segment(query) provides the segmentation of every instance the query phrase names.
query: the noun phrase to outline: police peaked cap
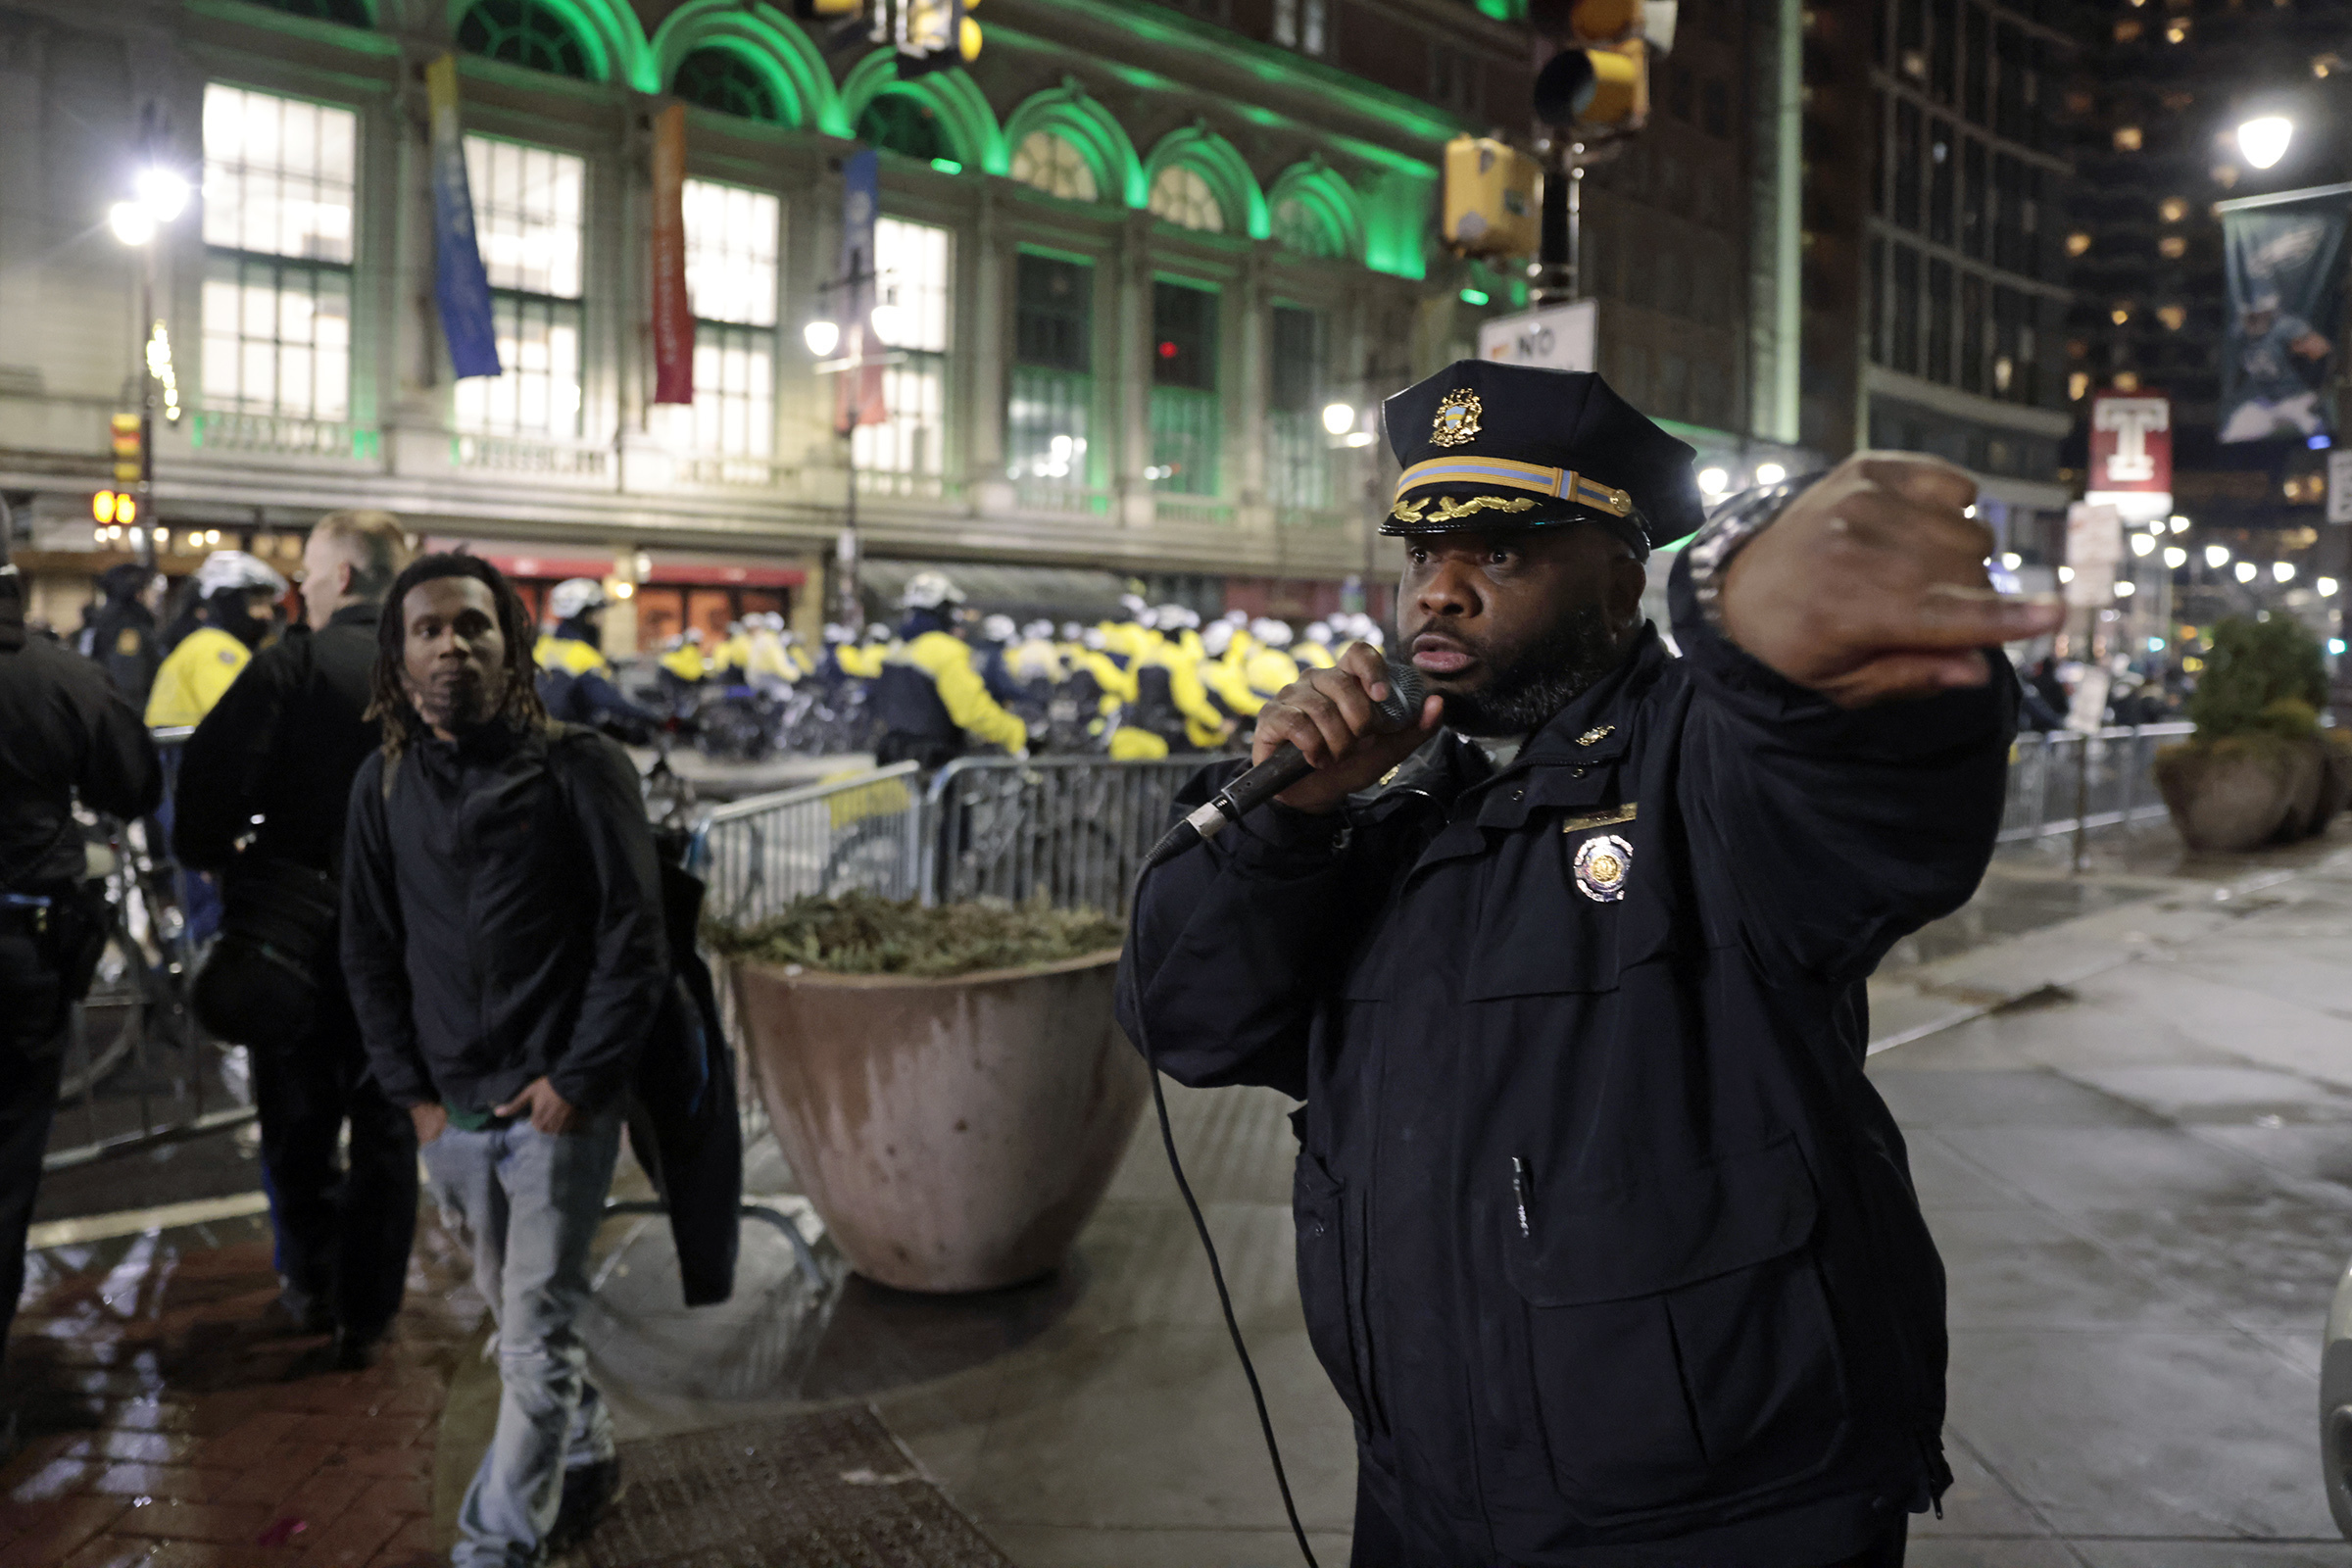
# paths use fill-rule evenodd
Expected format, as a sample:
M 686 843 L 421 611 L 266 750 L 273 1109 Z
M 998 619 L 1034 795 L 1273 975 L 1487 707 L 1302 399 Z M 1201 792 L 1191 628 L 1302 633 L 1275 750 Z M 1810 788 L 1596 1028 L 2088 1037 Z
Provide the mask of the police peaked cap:
M 1465 359 L 1389 398 L 1382 407 L 1385 429 L 1402 471 L 1383 533 L 1401 537 L 1457 530 L 1534 527 L 1580 520 L 1593 521 L 1625 540 L 1641 560 L 1655 540 L 1677 540 L 1698 529 L 1704 515 L 1692 468 L 1695 452 L 1623 400 L 1596 374 Z

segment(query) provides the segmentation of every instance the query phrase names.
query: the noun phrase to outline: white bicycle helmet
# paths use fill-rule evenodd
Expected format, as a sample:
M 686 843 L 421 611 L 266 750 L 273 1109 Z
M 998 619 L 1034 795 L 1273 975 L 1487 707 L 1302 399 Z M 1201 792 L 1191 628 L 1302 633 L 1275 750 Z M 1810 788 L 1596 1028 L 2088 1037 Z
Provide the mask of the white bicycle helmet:
M 287 588 L 286 579 L 255 556 L 242 551 L 222 550 L 210 553 L 194 576 L 200 594 L 206 596 L 224 591 L 268 590 L 273 595 L 282 594 Z
M 595 579 L 580 577 L 562 581 L 550 590 L 547 602 L 550 616 L 560 624 L 590 611 L 605 607 L 607 600 L 602 584 Z
M 999 612 L 985 617 L 981 628 L 983 639 L 993 643 L 1007 643 L 1013 640 L 1016 633 L 1015 623 L 1010 616 Z
M 1294 639 L 1293 629 L 1285 622 L 1269 617 L 1261 617 L 1250 624 L 1251 635 L 1259 642 L 1273 648 L 1286 648 Z
M 966 597 L 944 572 L 925 569 L 914 574 L 907 582 L 902 596 L 901 608 L 906 610 L 935 610 L 944 605 L 960 605 Z

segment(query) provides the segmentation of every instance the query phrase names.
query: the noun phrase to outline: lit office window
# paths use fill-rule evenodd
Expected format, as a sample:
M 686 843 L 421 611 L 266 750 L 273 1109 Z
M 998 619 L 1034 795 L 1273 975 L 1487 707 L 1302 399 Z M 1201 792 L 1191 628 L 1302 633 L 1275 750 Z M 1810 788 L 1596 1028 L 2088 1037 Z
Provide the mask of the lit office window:
M 1012 368 L 1007 402 L 1008 476 L 1029 488 L 1059 492 L 1085 488 L 1089 482 L 1089 425 L 1093 398 L 1091 291 L 1094 269 L 1082 262 L 1025 252 L 1017 256 Z
M 873 324 L 880 341 L 902 359 L 883 371 L 883 387 L 888 416 L 883 423 L 857 426 L 853 436 L 856 465 L 861 472 L 935 479 L 944 469 L 946 362 L 951 339 L 950 301 L 953 254 L 950 232 L 944 228 L 886 218 L 877 220 L 875 237 L 876 283 Z
M 687 180 L 683 191 L 688 293 L 696 319 L 693 428 L 695 450 L 731 456 L 767 457 L 773 450 L 780 200 L 772 194 L 710 181 Z
M 1163 280 L 1152 283 L 1152 383 L 1149 415 L 1152 447 L 1152 481 L 1167 491 L 1190 495 L 1217 495 L 1223 411 L 1217 392 L 1219 295 L 1212 289 Z
M 340 421 L 349 415 L 357 117 L 351 110 L 208 83 L 204 103 L 203 232 L 208 251 L 202 297 L 202 397 L 207 408 Z
M 501 376 L 464 378 L 457 383 L 457 413 L 460 427 L 475 432 L 571 437 L 579 435 L 581 415 L 582 242 L 586 161 L 552 149 L 469 134 L 464 141 L 479 248 L 491 290 Z
M 1011 177 L 1056 197 L 1090 203 L 1098 199 L 1099 187 L 1092 168 L 1070 140 L 1050 130 L 1037 130 L 1024 137 L 1011 162 Z

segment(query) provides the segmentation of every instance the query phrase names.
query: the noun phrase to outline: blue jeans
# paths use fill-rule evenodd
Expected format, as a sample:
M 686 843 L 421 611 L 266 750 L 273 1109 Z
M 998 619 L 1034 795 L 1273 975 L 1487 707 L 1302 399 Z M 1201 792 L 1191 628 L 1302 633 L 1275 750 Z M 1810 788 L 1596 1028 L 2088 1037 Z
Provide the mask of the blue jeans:
M 494 1436 L 460 1509 L 455 1568 L 528 1568 L 542 1559 L 543 1543 L 558 1514 L 564 1470 L 612 1457 L 614 1448 L 609 1412 L 584 1375 L 586 1353 L 573 1322 L 590 1295 L 587 1260 L 616 1161 L 621 1122 L 616 1110 L 594 1116 L 580 1132 L 558 1137 L 536 1132 L 526 1121 L 474 1133 L 452 1127 L 421 1150 L 435 1199 L 472 1245 L 475 1282 L 495 1315 L 503 1393 Z

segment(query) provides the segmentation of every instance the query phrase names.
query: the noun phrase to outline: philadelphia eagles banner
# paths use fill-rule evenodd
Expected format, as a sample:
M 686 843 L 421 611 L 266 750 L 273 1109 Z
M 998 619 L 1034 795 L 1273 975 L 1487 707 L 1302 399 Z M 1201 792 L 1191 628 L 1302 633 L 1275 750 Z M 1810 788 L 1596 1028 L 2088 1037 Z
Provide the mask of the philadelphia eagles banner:
M 2241 442 L 2334 435 L 2328 392 L 2343 314 L 2346 203 L 2341 189 L 2301 199 L 2251 199 L 2245 206 L 2223 204 L 2229 317 L 2226 327 L 2219 441 Z

